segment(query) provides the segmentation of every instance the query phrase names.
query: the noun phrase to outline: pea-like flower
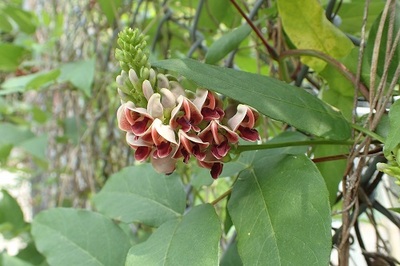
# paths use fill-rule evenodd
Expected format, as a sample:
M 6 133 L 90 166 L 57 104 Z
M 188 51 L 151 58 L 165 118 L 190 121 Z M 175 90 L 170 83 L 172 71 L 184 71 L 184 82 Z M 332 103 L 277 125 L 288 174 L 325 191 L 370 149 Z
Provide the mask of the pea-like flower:
M 212 178 L 216 179 L 221 175 L 223 168 L 223 163 L 228 160 L 229 152 L 238 142 L 240 137 L 251 142 L 259 139 L 259 134 L 254 128 L 259 115 L 256 110 L 248 106 L 239 104 L 235 111 L 230 105 L 224 110 L 224 104 L 218 94 L 205 89 L 197 89 L 195 95 L 187 93 L 177 78 L 167 74 L 157 73 L 148 63 L 149 53 L 145 48 L 144 36 L 135 30 L 127 29 L 120 34 L 118 43 L 122 49 L 116 49 L 116 57 L 120 62 L 122 70 L 116 79 L 118 90 L 122 103 L 117 112 L 118 125 L 120 129 L 126 132 L 126 141 L 134 151 L 135 160 L 140 161 L 150 160 L 155 170 L 161 173 L 169 174 L 174 171 L 178 160 L 188 163 L 191 158 L 197 161 L 199 166 L 209 169 Z

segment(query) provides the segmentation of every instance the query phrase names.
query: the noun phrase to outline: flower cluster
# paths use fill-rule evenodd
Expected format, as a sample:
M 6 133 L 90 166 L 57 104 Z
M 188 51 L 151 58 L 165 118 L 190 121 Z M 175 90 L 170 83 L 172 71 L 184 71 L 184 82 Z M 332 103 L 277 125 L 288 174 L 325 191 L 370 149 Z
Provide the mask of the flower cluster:
M 233 112 L 228 112 L 229 107 L 224 110 L 222 101 L 217 94 L 205 89 L 198 89 L 194 95 L 186 92 L 175 77 L 158 73 L 147 64 L 143 58 L 148 58 L 143 47 L 143 37 L 135 31 L 126 30 L 120 34 L 119 44 L 122 50 L 117 50 L 116 56 L 121 62 L 122 72 L 116 79 L 121 97 L 123 102 L 117 111 L 118 124 L 121 130 L 126 131 L 126 141 L 135 151 L 135 160 L 140 161 L 150 159 L 156 171 L 168 174 L 174 171 L 178 160 L 183 160 L 186 164 L 190 158 L 195 158 L 200 166 L 210 169 L 211 176 L 215 179 L 221 174 L 224 162 L 232 146 L 236 144 L 240 138 L 250 141 L 255 141 L 259 138 L 259 134 L 254 128 L 259 114 L 249 106 L 239 104 Z M 140 48 L 135 49 L 135 39 L 140 39 Z M 124 47 L 134 50 L 134 56 L 128 51 Z M 127 42 L 132 42 L 128 46 Z

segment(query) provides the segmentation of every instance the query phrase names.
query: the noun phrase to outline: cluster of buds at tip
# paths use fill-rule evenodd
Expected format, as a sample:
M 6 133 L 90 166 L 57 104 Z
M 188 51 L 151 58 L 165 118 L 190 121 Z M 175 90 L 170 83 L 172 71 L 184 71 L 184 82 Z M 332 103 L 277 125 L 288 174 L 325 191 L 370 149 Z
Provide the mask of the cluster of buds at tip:
M 249 141 L 255 141 L 259 139 L 259 134 L 254 128 L 259 115 L 253 108 L 242 104 L 235 106 L 235 111 L 229 111 L 232 107 L 223 108 L 223 103 L 218 95 L 206 89 L 197 89 L 195 94 L 186 92 L 175 77 L 158 73 L 147 64 L 141 65 L 128 62 L 121 62 L 121 66 L 127 66 L 116 79 L 118 85 L 122 103 L 117 112 L 118 124 L 121 130 L 126 131 L 126 141 L 135 151 L 135 160 L 140 161 L 150 160 L 155 170 L 161 173 L 170 174 L 175 170 L 177 161 L 181 160 L 186 163 L 193 157 L 201 167 L 210 169 L 211 176 L 215 179 L 221 174 L 224 162 L 229 158 L 229 152 L 233 146 L 237 144 L 240 138 Z M 126 47 L 140 47 L 140 52 L 134 51 L 125 52 L 124 47 L 118 53 L 121 58 L 131 58 L 144 52 L 145 46 L 134 43 Z M 122 37 L 131 40 L 145 40 L 139 35 L 127 37 L 124 32 Z M 132 36 L 132 30 L 126 31 Z

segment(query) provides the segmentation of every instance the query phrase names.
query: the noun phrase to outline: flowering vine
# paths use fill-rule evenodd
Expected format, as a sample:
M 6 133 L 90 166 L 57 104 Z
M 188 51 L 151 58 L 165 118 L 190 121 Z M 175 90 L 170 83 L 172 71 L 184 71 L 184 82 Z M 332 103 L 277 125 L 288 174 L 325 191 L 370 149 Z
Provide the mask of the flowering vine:
M 233 106 L 227 106 L 224 110 L 224 105 L 218 94 L 199 87 L 194 95 L 186 92 L 176 77 L 159 73 L 151 67 L 148 61 L 149 53 L 144 35 L 137 30 L 126 29 L 119 34 L 118 44 L 121 49 L 116 49 L 116 57 L 122 69 L 121 74 L 117 76 L 118 91 L 122 103 L 117 112 L 118 124 L 120 129 L 126 132 L 126 140 L 135 152 L 134 158 L 138 161 L 150 160 L 155 170 L 161 173 L 170 174 L 175 170 L 177 161 L 182 160 L 185 164 L 192 158 L 198 161 L 199 166 L 210 169 L 211 176 L 215 179 L 221 174 L 224 162 L 228 160 L 228 154 L 233 145 L 237 145 L 239 138 L 249 141 L 255 141 L 259 139 L 259 135 L 255 127 L 259 116 L 256 110 L 246 105 L 238 104 L 233 112 L 226 110 L 231 110 Z

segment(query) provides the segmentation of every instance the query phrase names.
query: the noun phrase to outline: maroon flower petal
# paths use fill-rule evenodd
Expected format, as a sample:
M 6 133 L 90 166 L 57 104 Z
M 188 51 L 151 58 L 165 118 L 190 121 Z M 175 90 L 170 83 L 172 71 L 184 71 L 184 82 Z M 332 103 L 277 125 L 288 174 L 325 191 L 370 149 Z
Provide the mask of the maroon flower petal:
M 244 139 L 244 140 L 251 141 L 256 141 L 260 138 L 259 135 L 258 131 L 255 129 L 239 126 L 238 130 L 239 132 L 240 137 Z
M 135 160 L 139 161 L 143 161 L 147 159 L 148 158 L 150 154 L 152 149 L 150 147 L 142 146 L 136 149 L 134 157 L 135 157 Z
M 171 144 L 168 142 L 162 142 L 160 145 L 156 146 L 156 152 L 154 152 L 153 156 L 155 156 L 155 158 L 165 158 L 169 156 L 172 150 Z
M 212 165 L 210 173 L 213 179 L 217 179 L 221 174 L 223 169 L 223 164 L 218 162 L 217 162 Z
M 219 145 L 216 145 L 212 147 L 211 151 L 215 158 L 220 159 L 221 159 L 226 156 L 229 151 L 231 147 L 229 145 L 227 141 L 225 141 Z
M 135 134 L 139 136 L 144 134 L 150 126 L 150 125 L 152 121 L 148 118 L 146 117 L 142 117 L 142 118 L 135 121 L 131 126 L 131 131 Z

